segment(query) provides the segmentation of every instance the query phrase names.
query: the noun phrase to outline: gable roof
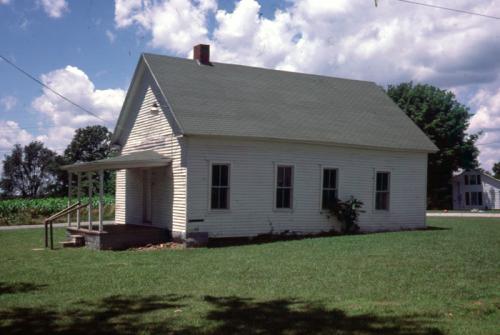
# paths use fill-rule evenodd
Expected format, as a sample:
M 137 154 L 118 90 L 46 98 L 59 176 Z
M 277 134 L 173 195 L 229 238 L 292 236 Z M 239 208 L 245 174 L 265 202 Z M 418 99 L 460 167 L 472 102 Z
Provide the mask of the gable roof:
M 204 135 L 245 137 L 370 147 L 400 150 L 414 150 L 432 153 L 438 149 L 428 138 L 385 93 L 382 89 L 372 82 L 361 81 L 227 64 L 214 62 L 209 65 L 199 65 L 198 61 L 152 54 L 143 54 L 142 58 L 169 104 L 179 128 L 186 135 Z

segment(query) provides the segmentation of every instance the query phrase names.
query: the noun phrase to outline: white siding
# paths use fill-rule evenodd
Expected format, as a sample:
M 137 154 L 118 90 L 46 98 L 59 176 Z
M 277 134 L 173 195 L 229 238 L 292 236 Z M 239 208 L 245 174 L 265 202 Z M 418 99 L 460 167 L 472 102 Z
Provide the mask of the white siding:
M 189 170 L 188 189 L 188 220 L 203 221 L 188 223 L 188 232 L 195 231 L 208 232 L 212 237 L 251 236 L 272 231 L 276 233 L 288 230 L 300 233 L 326 231 L 332 229 L 332 222 L 320 211 L 321 171 L 322 166 L 338 168 L 339 176 L 338 184 L 339 198 L 345 199 L 352 195 L 364 202 L 364 212 L 360 218 L 360 226 L 364 231 L 386 230 L 425 227 L 426 200 L 427 154 L 355 149 L 329 146 L 201 137 L 187 137 L 188 151 L 187 161 Z M 231 163 L 231 179 L 230 209 L 226 211 L 209 211 L 209 165 L 211 161 Z M 293 209 L 289 211 L 274 211 L 275 164 L 294 164 L 294 178 Z M 376 170 L 391 171 L 390 211 L 374 211 L 374 178 Z
M 127 121 L 127 129 L 131 130 L 122 134 L 125 138 L 121 153 L 125 154 L 138 151 L 149 150 L 154 150 L 173 159 L 172 166 L 162 169 L 153 169 L 153 186 L 152 190 L 153 208 L 153 224 L 167 226 L 174 232 L 184 233 L 186 226 L 186 169 L 183 154 L 184 139 L 175 135 L 172 125 L 174 123 L 173 118 L 168 108 L 168 104 L 163 98 L 147 71 L 141 79 L 141 88 L 135 96 L 134 101 L 131 105 L 132 110 Z M 139 223 L 142 219 L 142 200 L 142 174 L 138 171 L 131 169 L 126 172 L 118 170 L 116 186 L 116 223 Z M 150 111 L 154 101 L 159 104 L 161 111 L 154 116 Z
M 471 170 L 473 171 L 467 171 L 454 177 L 452 182 L 453 192 L 453 208 L 458 210 L 463 209 L 467 210 L 476 208 L 477 209 L 500 209 L 500 180 L 498 180 L 478 171 Z M 469 206 L 466 205 L 465 194 L 467 192 L 482 192 L 483 196 L 483 205 L 479 206 L 470 204 Z M 465 185 L 464 177 L 467 175 L 470 179 L 470 175 L 481 175 L 481 184 L 477 185 Z

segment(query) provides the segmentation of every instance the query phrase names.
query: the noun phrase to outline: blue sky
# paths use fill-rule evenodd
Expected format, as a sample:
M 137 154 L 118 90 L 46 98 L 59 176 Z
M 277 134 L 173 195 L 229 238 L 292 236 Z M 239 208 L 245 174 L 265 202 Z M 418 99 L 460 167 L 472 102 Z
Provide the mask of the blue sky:
M 93 1 L 38 0 L 34 1 L 0 0 L 0 53 L 41 80 L 105 119 L 108 127 L 113 127 L 140 53 L 149 52 L 189 57 L 192 46 L 200 42 L 211 43 L 213 60 L 257 66 L 375 81 L 383 86 L 411 80 L 430 84 L 454 91 L 461 102 L 468 105 L 475 114 L 471 121 L 470 133 L 483 130 L 480 161 L 488 170 L 494 161 L 500 161 L 500 21 L 406 4 L 395 0 L 380 0 L 377 8 L 370 0 L 291 0 L 287 1 L 225 0 L 190 0 L 143 1 L 137 0 Z M 103 122 L 85 115 L 0 61 L 0 157 L 16 143 L 25 143 L 35 139 L 42 140 L 53 149 L 60 151 L 67 145 L 75 128 Z M 423 0 L 424 2 L 500 16 L 500 5 L 493 0 Z

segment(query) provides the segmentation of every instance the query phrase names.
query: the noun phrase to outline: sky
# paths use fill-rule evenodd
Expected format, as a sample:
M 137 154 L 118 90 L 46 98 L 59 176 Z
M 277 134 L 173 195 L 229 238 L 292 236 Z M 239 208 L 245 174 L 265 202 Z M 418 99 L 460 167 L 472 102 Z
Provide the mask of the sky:
M 398 0 L 369 0 L 164 0 L 73 0 L 0 0 L 0 53 L 44 83 L 71 100 L 98 115 L 99 119 L 85 113 L 10 67 L 5 61 L 0 60 L 0 158 L 9 153 L 15 143 L 26 144 L 33 140 L 40 140 L 55 151 L 62 152 L 71 139 L 76 128 L 102 123 L 113 130 L 140 54 L 146 52 L 191 58 L 193 46 L 200 43 L 211 44 L 211 59 L 216 61 L 372 81 L 383 86 L 409 81 L 432 84 L 455 93 L 459 102 L 468 106 L 472 115 L 468 133 L 483 132 L 477 144 L 481 151 L 479 158 L 482 167 L 490 171 L 494 162 L 500 161 L 500 20 L 415 5 Z M 421 2 L 500 17 L 500 2 L 496 0 L 421 0 Z

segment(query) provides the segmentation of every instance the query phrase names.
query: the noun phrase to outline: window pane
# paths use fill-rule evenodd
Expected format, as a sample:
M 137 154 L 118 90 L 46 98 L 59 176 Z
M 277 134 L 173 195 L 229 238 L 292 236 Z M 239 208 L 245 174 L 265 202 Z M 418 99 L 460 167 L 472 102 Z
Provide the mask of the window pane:
M 326 188 L 336 188 L 336 170 L 334 169 L 324 169 L 323 174 L 323 187 Z
M 323 188 L 329 188 L 330 182 L 330 174 L 328 169 L 324 169 L 323 172 Z
M 467 191 L 465 195 L 466 197 L 466 205 L 470 205 L 470 193 L 468 192 Z
M 376 195 L 376 203 L 375 205 L 377 210 L 388 210 L 389 206 L 389 193 L 387 192 L 377 192 Z
M 481 184 L 481 176 L 479 175 L 477 175 L 477 184 Z
M 227 165 L 220 165 L 220 186 L 228 186 L 229 184 L 229 166 Z
M 220 200 L 219 204 L 219 208 L 222 209 L 227 209 L 228 207 L 228 188 L 221 188 L 219 191 Z
M 291 189 L 283 189 L 283 208 L 291 208 Z
M 214 209 L 218 209 L 219 207 L 219 189 L 217 188 L 212 188 L 211 193 L 211 208 Z
M 322 195 L 322 209 L 328 209 L 330 204 L 329 201 L 329 194 L 327 190 L 323 190 Z
M 467 175 L 464 176 L 465 185 L 469 185 L 469 176 Z
M 284 185 L 284 167 L 278 167 L 277 170 L 277 186 L 279 187 L 283 187 Z
M 478 200 L 478 205 L 482 206 L 483 205 L 482 196 L 482 192 L 478 192 L 478 196 L 477 194 Z
M 276 191 L 276 208 L 283 208 L 283 189 L 278 188 Z
M 291 187 L 292 185 L 292 168 L 290 167 L 284 167 L 284 186 L 287 187 Z
M 470 178 L 470 183 L 471 185 L 475 185 L 476 183 L 476 177 L 475 175 L 471 175 Z
M 212 186 L 217 186 L 219 185 L 220 175 L 220 165 L 212 165 Z
M 386 191 L 388 190 L 389 180 L 389 173 L 383 172 L 378 172 L 377 175 L 376 186 L 376 190 L 379 191 Z
M 472 205 L 477 205 L 477 192 L 471 192 L 471 198 L 472 196 L 471 201 Z

